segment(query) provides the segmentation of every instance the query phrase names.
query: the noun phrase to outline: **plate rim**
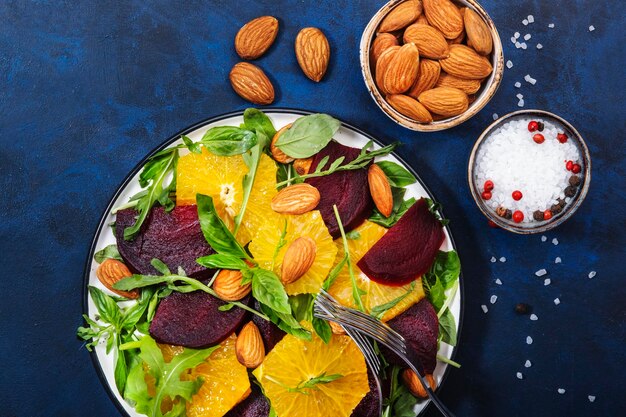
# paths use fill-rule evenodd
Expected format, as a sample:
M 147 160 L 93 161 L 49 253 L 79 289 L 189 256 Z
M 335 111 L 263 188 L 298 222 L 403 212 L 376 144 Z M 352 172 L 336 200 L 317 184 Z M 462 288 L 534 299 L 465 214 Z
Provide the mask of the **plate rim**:
M 106 225 L 106 220 L 116 200 L 130 182 L 143 167 L 149 158 L 158 152 L 168 147 L 182 136 L 210 124 L 232 117 L 243 116 L 245 109 L 242 109 L 208 117 L 179 131 L 162 142 L 145 155 L 126 175 L 117 187 L 101 215 L 91 242 L 83 270 L 82 298 L 82 314 L 88 314 L 88 289 L 92 262 L 99 236 Z M 122 416 L 131 417 L 120 402 L 112 388 L 108 383 L 100 362 L 94 349 L 89 353 L 100 383 L 110 399 Z M 458 353 L 461 338 L 464 319 L 465 301 L 465 295 L 463 273 L 462 264 L 459 276 L 459 285 L 460 305 L 457 332 L 457 344 L 453 347 L 450 359 L 454 360 Z M 304 116 L 316 113 L 315 112 L 298 108 L 280 107 L 255 107 L 266 113 L 275 113 L 292 114 Z M 390 154 L 395 157 L 408 169 L 425 191 L 437 201 L 434 194 L 427 186 L 411 165 L 394 151 Z M 342 126 L 360 134 L 380 146 L 386 146 L 380 140 L 359 128 L 338 118 Z M 436 390 L 439 394 L 444 388 L 445 382 L 453 366 L 447 365 L 440 383 Z M 452 248 L 456 251 L 460 258 L 459 250 L 454 240 L 449 224 L 444 226 L 448 234 Z M 428 400 L 425 406 L 416 417 L 424 414 L 431 406 L 432 401 Z M 446 219 L 443 209 L 438 209 L 442 219 Z

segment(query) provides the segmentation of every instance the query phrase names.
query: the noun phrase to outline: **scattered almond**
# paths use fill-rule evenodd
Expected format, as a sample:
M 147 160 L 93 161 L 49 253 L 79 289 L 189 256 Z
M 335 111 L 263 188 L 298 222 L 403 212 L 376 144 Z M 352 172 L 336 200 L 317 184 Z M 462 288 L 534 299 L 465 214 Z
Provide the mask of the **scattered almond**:
M 284 284 L 289 284 L 294 282 L 301 278 L 310 268 L 314 263 L 316 255 L 316 244 L 314 240 L 307 236 L 299 237 L 290 244 L 286 251 L 282 262 L 281 273 L 281 282 Z
M 399 44 L 398 39 L 393 35 L 389 33 L 379 33 L 374 40 L 372 44 L 371 51 L 371 62 L 375 65 L 378 59 L 382 53 L 390 47 L 395 46 Z
M 403 28 L 414 22 L 422 12 L 422 0 L 410 0 L 401 3 L 392 10 L 382 21 L 378 29 L 381 32 L 392 32 Z
M 404 381 L 407 387 L 414 395 L 420 398 L 427 398 L 428 394 L 415 372 L 409 369 L 405 369 L 402 374 L 403 381 Z M 434 379 L 432 374 L 426 374 L 424 378 L 430 387 L 433 392 L 436 388 L 436 383 Z
M 458 89 L 449 87 L 438 87 L 421 93 L 418 99 L 420 103 L 424 105 L 430 112 L 449 117 L 458 115 L 466 111 L 469 105 L 467 95 L 462 91 Z
M 375 82 L 378 87 L 383 93 L 387 93 L 384 88 L 384 76 L 391 61 L 397 52 L 400 48 L 400 46 L 392 46 L 383 52 L 380 56 L 376 63 L 375 74 Z
M 460 35 L 464 28 L 464 24 L 463 19 L 459 10 L 450 0 L 423 0 L 424 11 L 430 25 L 440 30 L 446 39 L 454 39 Z
M 271 140 L 270 147 L 270 151 L 274 160 L 280 163 L 287 164 L 293 162 L 295 159 L 287 155 L 275 145 L 276 142 L 282 134 L 292 126 L 292 122 L 278 130 Z
M 274 41 L 278 32 L 278 20 L 272 16 L 261 16 L 247 23 L 240 29 L 235 38 L 235 48 L 238 55 L 243 59 L 255 59 L 260 57 L 267 51 Z
M 389 63 L 383 77 L 383 82 L 385 91 L 391 94 L 398 94 L 407 91 L 413 84 L 417 78 L 419 66 L 419 54 L 417 46 L 411 42 L 402 46 L 393 57 Z
M 303 183 L 289 186 L 284 188 L 274 196 L 271 202 L 271 208 L 276 212 L 284 214 L 302 214 L 310 211 L 316 208 L 320 199 L 319 191 L 314 187 L 309 184 Z
M 346 333 L 344 329 L 337 323 L 332 321 L 330 321 L 328 322 L 331 328 L 333 334 L 340 335 L 345 335 Z
M 237 270 L 231 270 L 223 269 L 218 274 L 212 286 L 213 289 L 220 299 L 227 301 L 237 301 L 242 299 L 250 293 L 251 289 L 251 285 L 250 283 L 243 285 L 242 284 L 243 277 L 241 272 Z
M 238 361 L 247 368 L 251 369 L 256 368 L 261 365 L 265 357 L 265 349 L 259 329 L 253 322 L 248 322 L 240 331 L 237 337 L 235 345 L 235 351 Z
M 456 88 L 464 92 L 469 95 L 476 93 L 480 89 L 481 85 L 481 81 L 477 80 L 463 79 L 446 73 L 442 73 L 436 83 L 436 87 L 449 87 Z
M 471 48 L 464 45 L 459 44 L 457 45 L 450 45 L 450 54 L 448 58 L 440 60 L 441 68 L 449 74 L 466 79 L 482 79 L 488 76 L 492 72 L 493 68 L 489 61 L 486 58 L 479 55 Z
M 274 100 L 274 88 L 270 81 L 263 71 L 258 67 L 252 64 L 245 62 L 239 62 L 231 70 L 229 77 L 232 87 L 239 96 L 250 102 L 261 105 L 270 105 Z
M 312 163 L 313 159 L 311 156 L 310 158 L 302 159 L 296 159 L 293 164 L 293 166 L 295 170 L 298 175 L 304 175 L 308 174 Z
M 126 265 L 120 261 L 110 258 L 103 261 L 96 270 L 96 275 L 100 282 L 109 290 L 121 296 L 131 299 L 135 299 L 139 297 L 139 291 L 136 289 L 129 291 L 124 291 L 113 288 L 114 284 L 123 279 L 132 276 L 132 272 L 128 269 Z
M 295 41 L 295 52 L 298 63 L 306 76 L 313 81 L 318 82 L 323 78 L 328 66 L 330 58 L 330 47 L 327 38 L 319 28 L 308 27 L 301 30 L 298 34 Z
M 388 217 L 391 215 L 393 207 L 393 197 L 389 181 L 383 170 L 376 164 L 372 164 L 368 170 L 368 180 L 370 193 L 376 207 L 383 216 Z M 410 100 L 414 100 L 408 97 Z
M 410 96 L 398 94 L 399 95 L 390 95 L 386 97 L 388 103 L 397 111 L 403 115 L 419 122 L 420 123 L 429 123 L 433 121 L 432 115 L 430 113 L 422 104 Z M 383 212 L 379 208 L 379 211 Z
M 420 57 L 438 59 L 447 57 L 449 53 L 448 43 L 440 31 L 433 27 L 421 24 L 412 24 L 404 31 L 403 39 L 405 43 L 414 43 L 417 47 Z
M 475 49 L 480 55 L 487 55 L 492 52 L 493 44 L 493 40 L 489 29 L 483 20 L 474 10 L 465 7 L 464 16 L 464 22 L 468 40 L 468 45 Z
M 407 94 L 415 99 L 424 91 L 428 90 L 434 87 L 440 76 L 441 68 L 438 61 L 426 59 L 421 59 L 419 66 L 418 77 L 413 85 L 407 93 Z

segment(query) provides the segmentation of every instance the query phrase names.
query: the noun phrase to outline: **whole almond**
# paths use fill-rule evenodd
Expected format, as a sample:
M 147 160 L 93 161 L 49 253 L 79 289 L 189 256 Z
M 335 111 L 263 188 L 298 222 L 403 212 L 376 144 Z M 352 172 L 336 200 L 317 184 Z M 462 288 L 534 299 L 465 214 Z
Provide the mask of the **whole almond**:
M 248 322 L 240 331 L 237 337 L 235 345 L 235 351 L 238 361 L 247 368 L 251 369 L 256 368 L 261 365 L 265 357 L 265 349 L 262 337 L 258 328 L 253 322 Z
M 133 275 L 126 265 L 120 261 L 110 258 L 103 261 L 96 270 L 96 275 L 100 282 L 109 290 L 121 296 L 131 299 L 135 299 L 139 297 L 139 291 L 136 289 L 129 291 L 118 290 L 112 287 L 114 284 L 123 279 Z
M 402 374 L 402 377 L 406 385 L 412 393 L 416 396 L 420 398 L 427 398 L 428 394 L 421 382 L 418 376 L 413 371 L 409 369 L 405 369 Z M 436 383 L 434 379 L 432 374 L 426 374 L 424 378 L 430 387 L 433 392 L 436 388 Z
M 345 335 L 346 333 L 344 329 L 337 323 L 333 321 L 329 321 L 328 323 L 329 323 L 332 333 L 338 335 Z
M 295 46 L 296 57 L 299 65 L 306 76 L 313 81 L 318 82 L 323 78 L 328 66 L 330 58 L 330 47 L 327 38 L 319 28 L 308 27 L 301 30 L 296 37 Z
M 270 151 L 275 161 L 285 164 L 292 163 L 295 159 L 287 155 L 277 147 L 275 145 L 276 142 L 283 133 L 292 126 L 292 122 L 278 130 L 271 140 L 270 147 Z
M 274 88 L 270 81 L 263 71 L 258 67 L 252 64 L 245 62 L 239 62 L 231 69 L 229 77 L 232 87 L 239 96 L 250 102 L 261 105 L 270 105 L 274 100 Z
M 443 70 L 448 73 L 457 77 L 467 79 L 482 79 L 488 76 L 492 72 L 493 68 L 490 62 L 484 57 L 478 54 L 471 48 L 464 45 L 458 44 L 456 45 L 450 45 L 450 54 L 448 58 L 440 59 L 440 64 Z
M 450 0 L 423 0 L 424 11 L 430 25 L 441 31 L 445 38 L 449 39 L 453 39 L 459 36 L 463 30 L 464 26 L 463 19 L 459 10 Z
M 422 13 L 418 18 L 415 23 L 418 24 L 430 25 L 424 13 Z
M 463 30 L 459 36 L 453 39 L 447 39 L 447 43 L 450 45 L 455 44 L 461 44 L 465 40 L 466 34 L 465 30 Z
M 311 238 L 307 236 L 299 237 L 290 244 L 286 251 L 282 262 L 281 271 L 281 282 L 284 284 L 289 284 L 294 282 L 301 278 L 310 268 L 313 264 L 315 260 L 317 247 L 315 241 Z
M 449 53 L 448 43 L 440 31 L 433 27 L 421 24 L 412 24 L 404 31 L 403 39 L 405 43 L 414 43 L 418 49 L 420 57 L 438 59 L 447 57 Z
M 263 16 L 252 20 L 244 25 L 238 32 L 235 38 L 235 48 L 238 55 L 243 59 L 255 59 L 260 57 L 267 51 L 274 41 L 278 32 L 278 20 L 272 16 Z
M 376 84 L 383 94 L 387 93 L 384 88 L 384 76 L 388 68 L 389 64 L 397 52 L 400 48 L 400 46 L 392 46 L 384 51 L 380 56 L 376 63 L 375 72 L 375 80 Z
M 434 87 L 440 76 L 441 68 L 438 61 L 426 59 L 421 59 L 419 66 L 418 77 L 413 85 L 407 93 L 407 94 L 415 99 L 423 92 Z
M 467 95 L 462 91 L 458 89 L 449 87 L 438 87 L 421 93 L 418 99 L 420 103 L 424 105 L 430 112 L 449 117 L 458 115 L 466 111 L 469 105 Z
M 419 54 L 417 46 L 411 42 L 402 46 L 393 57 L 389 63 L 383 77 L 384 90 L 391 94 L 399 94 L 407 91 L 413 84 L 417 78 L 419 66 Z
M 225 301 L 237 301 L 242 299 L 250 293 L 251 289 L 251 285 L 250 283 L 243 285 L 242 284 L 243 277 L 241 272 L 237 270 L 231 270 L 223 269 L 218 274 L 214 282 L 212 287 L 219 298 Z
M 401 3 L 389 12 L 382 21 L 378 29 L 379 32 L 392 32 L 404 28 L 414 22 L 422 12 L 422 4 L 421 0 L 410 0 Z
M 376 207 L 383 216 L 388 217 L 391 215 L 393 207 L 393 197 L 389 181 L 383 170 L 376 164 L 372 164 L 368 170 L 368 180 L 370 193 Z
M 398 39 L 393 35 L 389 33 L 379 33 L 374 40 L 372 44 L 371 51 L 371 61 L 374 66 L 382 53 L 390 47 L 395 46 L 399 44 Z
M 469 95 L 476 93 L 480 89 L 481 85 L 481 80 L 476 80 L 464 79 L 448 74 L 444 72 L 439 77 L 436 84 L 437 87 L 449 87 L 456 88 L 464 92 Z
M 474 10 L 465 7 L 464 16 L 465 31 L 468 39 L 468 45 L 475 49 L 480 55 L 487 55 L 491 53 L 493 46 L 493 40 L 490 32 L 486 24 Z
M 294 215 L 306 213 L 316 208 L 320 199 L 319 191 L 314 187 L 309 184 L 302 183 L 289 186 L 284 188 L 274 196 L 271 202 L 271 208 L 276 212 L 284 214 L 294 214 Z
M 308 174 L 312 163 L 313 159 L 311 156 L 310 158 L 300 159 L 296 159 L 293 164 L 293 167 L 298 175 L 304 175 Z
M 403 115 L 421 123 L 430 123 L 433 119 L 429 111 L 420 103 L 410 96 L 398 94 L 399 95 L 390 95 L 386 97 L 389 104 L 397 111 Z

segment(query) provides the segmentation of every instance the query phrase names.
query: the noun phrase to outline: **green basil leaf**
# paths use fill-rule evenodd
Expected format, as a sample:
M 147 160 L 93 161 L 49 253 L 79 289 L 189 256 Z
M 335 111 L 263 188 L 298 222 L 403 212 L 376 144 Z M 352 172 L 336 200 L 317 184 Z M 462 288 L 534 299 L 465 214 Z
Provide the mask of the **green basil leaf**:
M 423 280 L 423 285 L 428 298 L 435 310 L 435 311 L 439 311 L 443 305 L 445 300 L 445 289 L 438 276 L 434 275 L 430 275 L 426 273 Z
M 269 317 L 271 322 L 278 326 L 280 329 L 301 339 L 310 341 L 312 337 L 310 332 L 302 327 L 294 317 L 289 314 L 278 313 L 269 307 L 261 303 L 261 311 Z
M 387 177 L 391 185 L 395 187 L 405 187 L 416 182 L 416 178 L 406 169 L 402 166 L 394 162 L 390 161 L 382 161 L 377 163 L 377 164 L 383 171 Z
M 99 251 L 94 254 L 94 260 L 98 263 L 103 263 L 107 259 L 113 259 L 123 261 L 123 260 L 119 252 L 116 244 L 111 244 Z
M 126 383 L 128 376 L 128 372 L 125 352 L 118 349 L 116 349 L 116 358 L 115 362 L 114 375 L 115 383 L 117 388 L 120 393 L 124 393 Z M 117 347 L 119 348 L 120 341 L 118 336 Z
M 457 340 L 457 333 L 456 324 L 452 312 L 448 309 L 446 309 L 443 315 L 439 318 L 439 330 L 440 336 L 442 341 L 452 346 L 456 346 Z
M 202 150 L 200 144 L 198 143 L 193 142 L 190 138 L 185 135 L 182 135 L 181 137 L 185 145 L 190 152 L 196 154 L 201 154 Z
M 102 320 L 115 326 L 116 326 L 120 323 L 121 313 L 119 306 L 112 298 L 96 287 L 89 286 L 89 291 L 92 299 Z
M 323 320 L 313 316 L 312 325 L 318 336 L 327 344 L 330 342 L 332 335 L 332 330 L 328 322 Z
M 288 297 L 282 284 L 274 272 L 258 268 L 253 270 L 252 287 L 252 293 L 255 299 L 278 313 L 281 313 L 291 315 L 291 308 L 288 301 Z
M 343 268 L 346 264 L 348 260 L 348 256 L 346 255 L 334 268 L 330 271 L 328 276 L 324 282 L 322 288 L 326 291 L 328 291 Z
M 289 129 L 280 136 L 275 145 L 286 154 L 294 158 L 307 158 L 317 153 L 327 145 L 338 130 L 341 124 L 338 120 L 326 114 L 313 114 L 298 118 Z
M 218 126 L 210 129 L 206 132 L 200 142 L 213 154 L 221 156 L 231 156 L 245 153 L 257 144 L 257 135 L 252 131 L 230 126 Z
M 262 131 L 267 137 L 271 139 L 276 134 L 276 130 L 273 124 L 267 115 L 261 111 L 255 108 L 249 108 L 244 111 L 243 119 L 244 117 L 244 124 L 248 130 L 253 131 Z
M 430 272 L 438 276 L 442 284 L 447 291 L 459 278 L 461 266 L 460 265 L 460 260 L 457 253 L 453 251 L 444 252 L 440 250 L 437 254 L 434 262 L 430 269 Z
M 197 263 L 207 268 L 214 269 L 219 269 L 242 270 L 247 269 L 248 265 L 244 261 L 237 257 L 229 255 L 221 254 L 214 254 L 206 256 L 196 259 Z
M 228 228 L 217 214 L 211 197 L 200 194 L 197 194 L 196 198 L 201 229 L 206 240 L 213 249 L 218 253 L 235 257 L 249 259 L 248 255 L 235 238 Z
M 289 302 L 293 315 L 298 322 L 303 321 L 312 321 L 312 310 L 314 298 L 312 294 L 297 294 L 299 295 L 289 296 Z
M 123 318 L 120 327 L 128 330 L 132 330 L 141 319 L 146 312 L 149 306 L 150 302 L 153 297 L 154 290 L 147 288 L 141 291 L 141 295 L 137 303 L 130 307 L 124 311 Z

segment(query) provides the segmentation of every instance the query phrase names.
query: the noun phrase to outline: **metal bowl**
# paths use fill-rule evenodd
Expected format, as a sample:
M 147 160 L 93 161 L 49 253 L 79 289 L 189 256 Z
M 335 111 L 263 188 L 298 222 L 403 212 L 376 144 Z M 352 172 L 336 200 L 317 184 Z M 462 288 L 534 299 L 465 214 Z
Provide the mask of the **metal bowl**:
M 372 43 L 379 25 L 389 12 L 405 0 L 391 0 L 382 7 L 372 18 L 362 34 L 360 46 L 360 64 L 365 84 L 372 97 L 380 109 L 389 117 L 397 123 L 406 128 L 418 131 L 438 131 L 448 129 L 463 123 L 479 112 L 491 99 L 495 94 L 502 79 L 504 68 L 504 61 L 502 45 L 495 25 L 487 13 L 476 0 L 454 0 L 455 4 L 461 4 L 474 10 L 485 22 L 491 33 L 493 41 L 493 51 L 490 58 L 493 69 L 492 73 L 483 83 L 480 90 L 476 94 L 476 98 L 464 113 L 456 116 L 434 121 L 428 124 L 420 123 L 399 113 L 389 105 L 375 83 L 371 66 L 370 53 Z
M 543 233 L 558 226 L 571 217 L 582 203 L 587 194 L 591 178 L 591 161 L 589 151 L 584 140 L 578 131 L 567 121 L 552 113 L 540 110 L 523 110 L 510 113 L 498 119 L 483 131 L 473 147 L 470 156 L 468 166 L 468 181 L 471 193 L 478 207 L 487 218 L 503 229 L 520 234 L 526 234 Z M 489 135 L 505 123 L 518 118 L 529 118 L 547 121 L 561 127 L 561 131 L 565 132 L 579 150 L 584 166 L 581 172 L 581 181 L 576 194 L 572 197 L 570 202 L 564 206 L 563 210 L 548 220 L 517 223 L 497 215 L 495 211 L 485 203 L 481 196 L 481 186 L 475 182 L 476 155 L 484 142 Z

